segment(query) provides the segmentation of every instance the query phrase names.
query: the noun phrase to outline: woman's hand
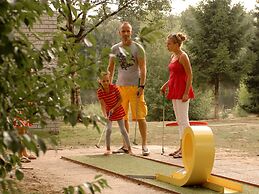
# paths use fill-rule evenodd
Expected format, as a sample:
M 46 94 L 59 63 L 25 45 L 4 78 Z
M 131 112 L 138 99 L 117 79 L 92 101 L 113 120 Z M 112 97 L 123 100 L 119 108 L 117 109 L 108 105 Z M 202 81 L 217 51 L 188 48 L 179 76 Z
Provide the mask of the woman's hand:
M 137 97 L 139 97 L 143 94 L 143 90 L 145 90 L 141 87 L 139 87 L 137 91 Z
M 188 94 L 184 94 L 182 98 L 182 102 L 184 102 L 188 101 L 189 97 Z
M 165 84 L 160 88 L 160 92 L 163 94 L 165 94 L 166 93 L 167 85 Z

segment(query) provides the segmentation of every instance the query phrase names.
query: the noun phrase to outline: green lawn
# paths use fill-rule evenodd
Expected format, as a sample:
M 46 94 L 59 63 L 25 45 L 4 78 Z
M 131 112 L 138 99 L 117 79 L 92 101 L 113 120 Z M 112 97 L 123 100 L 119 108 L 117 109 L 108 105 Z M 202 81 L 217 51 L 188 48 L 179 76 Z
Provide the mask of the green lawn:
M 222 120 L 218 121 L 212 120 L 207 121 L 213 132 L 215 140 L 216 148 L 223 148 L 234 149 L 242 151 L 246 151 L 247 153 L 252 155 L 259 154 L 254 152 L 259 150 L 259 117 L 254 117 L 252 118 L 246 118 Z M 87 129 L 83 124 L 78 124 L 74 127 L 69 126 L 61 123 L 60 128 L 60 133 L 57 135 L 53 135 L 49 134 L 47 130 L 33 130 L 32 132 L 45 139 L 47 144 L 49 148 L 53 148 L 53 146 L 49 140 L 51 138 L 57 141 L 58 145 L 58 148 L 63 147 L 94 146 L 98 142 L 100 135 L 97 130 L 90 126 L 89 125 Z M 163 122 L 148 122 L 148 144 L 157 145 L 161 145 L 163 130 Z M 178 127 L 164 127 L 164 134 L 165 140 L 163 145 L 168 146 L 178 145 L 179 141 L 178 132 Z M 112 133 L 111 142 L 112 145 L 121 145 L 121 137 L 120 132 L 117 125 L 115 121 Z M 132 141 L 134 137 L 135 123 L 133 122 L 131 124 L 130 137 Z M 137 139 L 140 143 L 140 135 L 137 128 Z M 102 139 L 101 145 L 104 145 L 104 135 Z M 100 125 L 100 126 L 101 130 L 105 127 Z

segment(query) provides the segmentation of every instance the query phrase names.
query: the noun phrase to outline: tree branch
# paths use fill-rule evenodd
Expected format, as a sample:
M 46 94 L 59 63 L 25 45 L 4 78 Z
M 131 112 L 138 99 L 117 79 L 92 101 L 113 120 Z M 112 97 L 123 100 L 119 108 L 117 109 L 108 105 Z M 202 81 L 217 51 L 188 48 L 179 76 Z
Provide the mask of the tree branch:
M 85 30 L 85 26 L 86 12 L 83 13 L 85 14 L 83 14 L 81 23 L 79 32 L 78 33 L 76 36 L 78 38 L 82 36 L 82 35 Z
M 58 9 L 59 13 L 67 20 L 67 18 L 64 12 L 60 9 Z
M 68 16 L 67 23 L 68 21 L 67 26 L 68 30 L 73 33 L 74 33 L 73 30 L 73 22 L 72 15 L 71 6 L 70 8 L 71 1 L 69 0 L 67 0 L 67 3 L 66 4 L 69 11 Z
M 104 17 L 90 29 L 84 34 L 75 41 L 78 42 L 82 41 L 83 38 L 84 40 L 85 36 L 86 36 L 101 24 L 109 18 L 117 14 L 123 10 L 128 7 L 128 5 L 134 1 L 135 0 L 132 0 L 128 2 L 124 5 L 114 12 L 110 14 L 109 14 Z
M 82 12 L 80 12 L 77 17 L 73 20 L 73 23 L 75 23 L 79 17 L 84 13 Z

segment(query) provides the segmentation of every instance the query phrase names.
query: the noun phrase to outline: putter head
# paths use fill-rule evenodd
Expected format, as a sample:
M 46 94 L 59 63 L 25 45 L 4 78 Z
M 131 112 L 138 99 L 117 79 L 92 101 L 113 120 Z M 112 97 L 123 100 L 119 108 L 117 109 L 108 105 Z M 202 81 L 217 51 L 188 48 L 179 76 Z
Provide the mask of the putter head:
M 133 143 L 134 145 L 138 145 L 136 141 L 134 139 Z
M 165 152 L 164 149 L 162 149 L 161 154 L 162 155 L 164 155 Z
M 100 146 L 96 144 L 95 146 L 98 148 L 100 148 Z

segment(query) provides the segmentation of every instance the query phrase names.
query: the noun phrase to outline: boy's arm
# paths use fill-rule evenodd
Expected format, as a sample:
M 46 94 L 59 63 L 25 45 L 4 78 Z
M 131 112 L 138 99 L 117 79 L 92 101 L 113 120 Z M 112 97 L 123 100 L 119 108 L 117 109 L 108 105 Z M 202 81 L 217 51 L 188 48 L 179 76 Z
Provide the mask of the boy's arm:
M 109 62 L 107 70 L 110 72 L 110 81 L 112 84 L 114 75 L 115 67 L 115 56 L 114 56 L 111 54 L 109 58 Z
M 101 105 L 101 109 L 104 117 L 107 118 L 106 108 L 105 107 L 105 103 L 103 99 L 100 99 L 99 101 Z
M 121 105 L 122 101 L 121 95 L 119 95 L 118 100 L 118 101 L 114 107 L 110 110 L 110 114 L 111 114 Z

